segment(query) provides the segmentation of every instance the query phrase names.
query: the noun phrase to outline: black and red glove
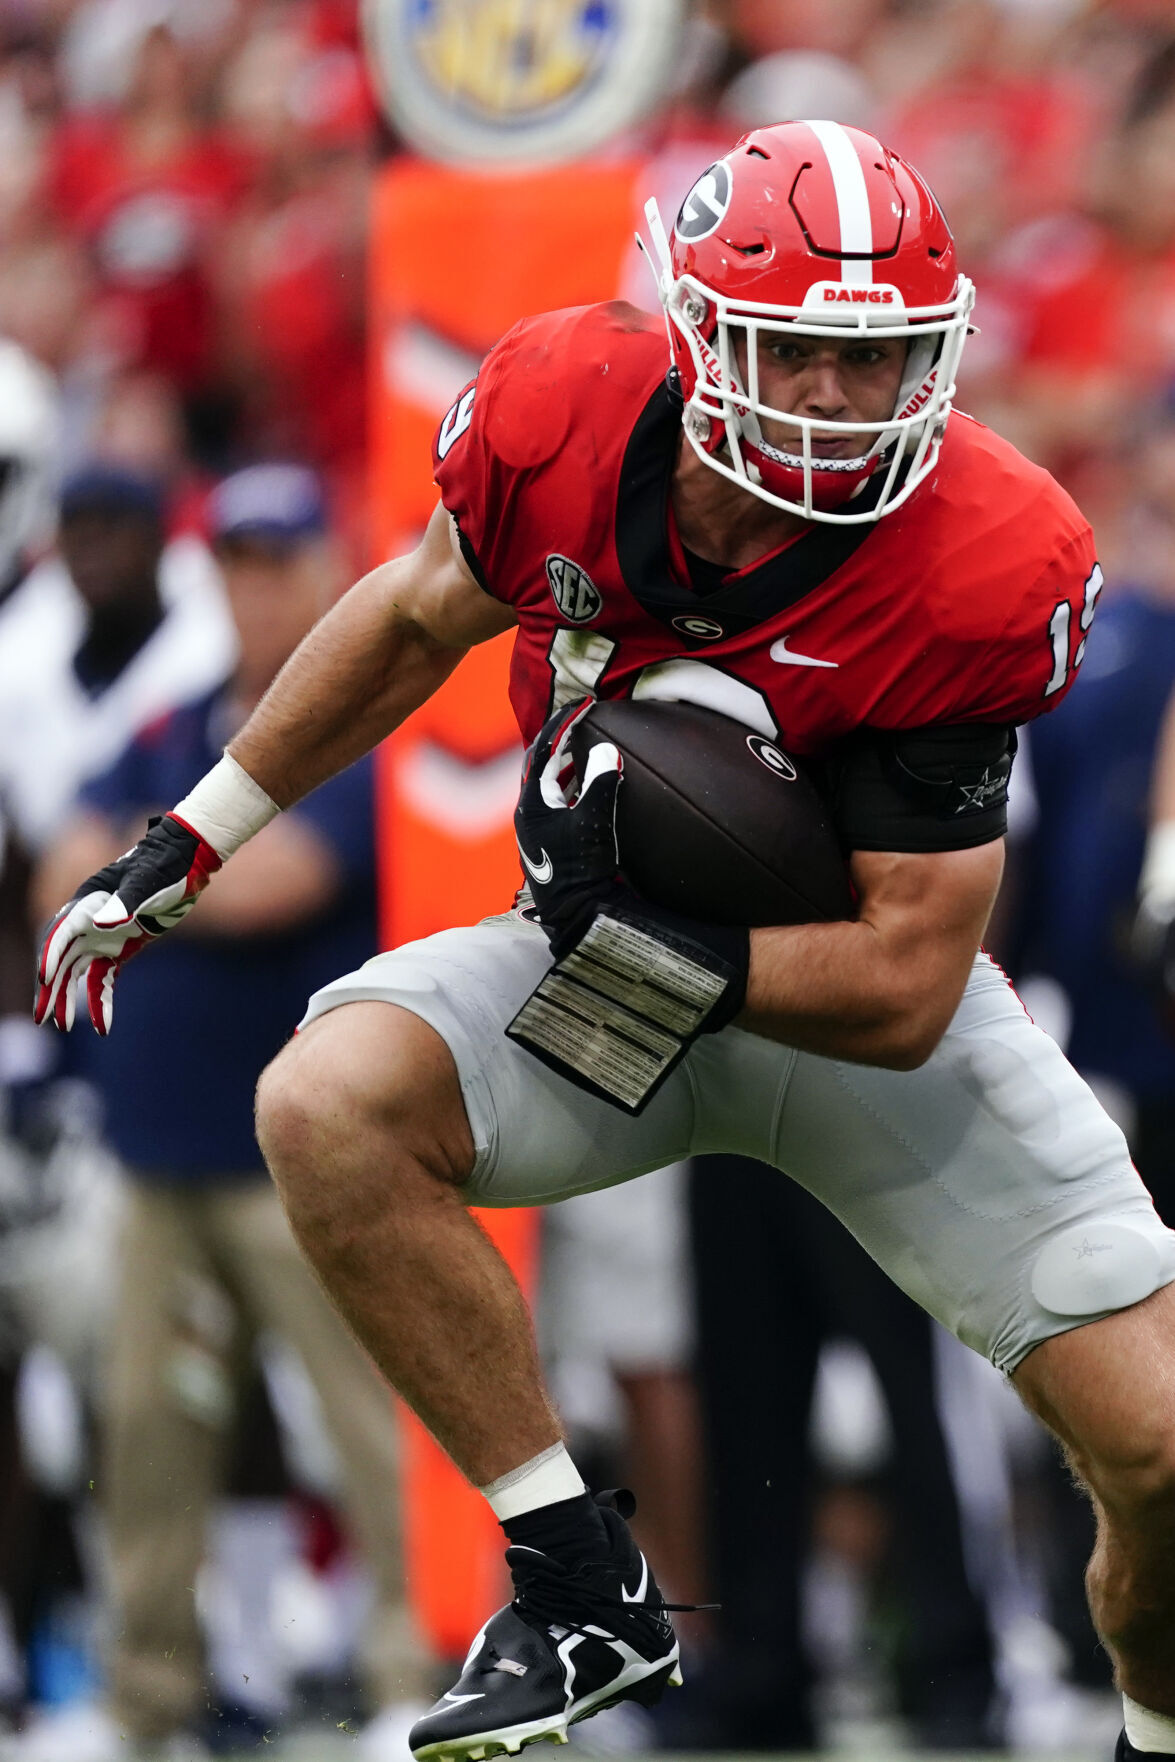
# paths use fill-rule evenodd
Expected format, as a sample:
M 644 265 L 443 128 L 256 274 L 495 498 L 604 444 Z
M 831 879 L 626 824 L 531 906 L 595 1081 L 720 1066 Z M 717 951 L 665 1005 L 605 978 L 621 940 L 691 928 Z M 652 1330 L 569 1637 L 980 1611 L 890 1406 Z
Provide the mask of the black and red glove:
M 515 823 L 517 842 L 540 924 L 551 942 L 555 963 L 508 1027 L 508 1034 L 578 1085 L 637 1114 L 700 1034 L 720 1030 L 737 1014 L 745 998 L 749 960 L 749 930 L 701 923 L 644 900 L 622 878 L 615 826 L 616 799 L 623 782 L 623 756 L 612 742 L 592 745 L 577 789 L 570 757 L 571 733 L 594 700 L 586 699 L 551 716 L 528 751 Z
M 78 984 L 85 977 L 87 1008 L 95 1030 L 103 1036 L 109 1033 L 113 1015 L 113 985 L 119 970 L 137 951 L 185 918 L 222 860 L 209 843 L 173 813 L 149 821 L 147 833 L 130 850 L 88 878 L 48 925 L 40 951 L 34 1019 L 39 1023 L 50 1021 L 65 1031 L 74 1023 Z
M 570 750 L 571 734 L 594 700 L 588 698 L 557 713 L 548 720 L 527 753 L 520 796 L 514 817 L 517 844 L 538 919 L 558 956 L 575 943 L 602 904 L 623 892 L 615 829 L 616 800 L 622 779 L 623 761 L 614 743 L 593 745 L 578 790 Z

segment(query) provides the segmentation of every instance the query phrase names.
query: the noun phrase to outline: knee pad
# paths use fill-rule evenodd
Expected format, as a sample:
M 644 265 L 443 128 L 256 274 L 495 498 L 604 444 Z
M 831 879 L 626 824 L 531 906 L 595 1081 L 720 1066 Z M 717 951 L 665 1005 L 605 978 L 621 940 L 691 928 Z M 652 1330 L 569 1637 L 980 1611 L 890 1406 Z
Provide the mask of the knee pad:
M 1038 1254 L 1031 1273 L 1031 1291 L 1039 1305 L 1058 1316 L 1091 1316 L 1127 1308 L 1153 1293 L 1171 1278 L 1170 1257 L 1163 1255 L 1154 1234 L 1136 1224 L 1117 1221 L 1096 1221 L 1069 1227 L 1051 1240 Z

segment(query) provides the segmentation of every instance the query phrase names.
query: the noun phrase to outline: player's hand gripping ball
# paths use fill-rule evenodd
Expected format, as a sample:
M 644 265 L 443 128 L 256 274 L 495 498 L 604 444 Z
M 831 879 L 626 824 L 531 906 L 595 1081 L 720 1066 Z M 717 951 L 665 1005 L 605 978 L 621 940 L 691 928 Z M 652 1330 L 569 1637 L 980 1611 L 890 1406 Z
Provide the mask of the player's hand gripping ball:
M 693 703 L 621 699 L 596 702 L 575 717 L 568 736 L 576 771 L 586 779 L 598 750 L 621 753 L 624 779 L 615 800 L 615 840 L 622 877 L 644 900 L 708 923 L 762 926 L 802 924 L 848 918 L 854 911 L 854 897 L 845 860 L 828 805 L 802 766 L 777 744 L 730 717 Z
M 586 699 L 549 717 L 528 753 L 515 824 L 520 855 L 529 880 L 539 922 L 548 935 L 557 962 L 580 945 L 594 922 L 608 914 L 638 926 L 652 937 L 704 950 L 706 959 L 725 975 L 723 999 L 706 1016 L 706 1031 L 714 1031 L 737 1013 L 745 994 L 749 961 L 749 935 L 746 926 L 705 922 L 638 895 L 621 872 L 616 832 L 619 802 L 625 783 L 624 758 L 616 744 L 606 740 L 593 743 L 577 773 L 572 757 L 576 733 L 598 705 L 594 699 Z
M 88 878 L 47 927 L 40 951 L 34 1018 L 68 1031 L 74 1023 L 78 985 L 85 978 L 87 1008 L 94 1027 L 100 1035 L 108 1034 L 113 1020 L 113 983 L 123 965 L 148 942 L 173 927 L 187 915 L 222 860 L 211 846 L 174 814 L 151 820 L 146 833 L 130 850 Z

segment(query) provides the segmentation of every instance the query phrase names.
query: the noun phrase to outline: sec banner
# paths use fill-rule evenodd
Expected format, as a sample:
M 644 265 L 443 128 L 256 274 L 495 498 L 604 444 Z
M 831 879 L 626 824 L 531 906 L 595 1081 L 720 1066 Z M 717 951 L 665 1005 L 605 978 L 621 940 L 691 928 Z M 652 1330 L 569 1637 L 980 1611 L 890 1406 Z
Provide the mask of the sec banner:
M 364 34 L 377 85 L 390 119 L 411 145 L 428 156 L 454 162 L 546 162 L 573 157 L 607 141 L 653 110 L 673 75 L 683 21 L 684 0 L 364 0 Z

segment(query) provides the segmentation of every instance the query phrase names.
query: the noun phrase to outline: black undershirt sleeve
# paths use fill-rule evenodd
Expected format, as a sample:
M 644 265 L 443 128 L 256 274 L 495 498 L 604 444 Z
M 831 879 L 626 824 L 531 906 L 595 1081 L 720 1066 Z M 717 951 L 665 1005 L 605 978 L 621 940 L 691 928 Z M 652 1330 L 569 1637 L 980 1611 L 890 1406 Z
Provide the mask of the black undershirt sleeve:
M 479 587 L 491 597 L 497 598 L 489 584 L 479 558 L 471 542 L 462 528 L 459 520 L 456 515 L 451 515 L 457 535 L 459 546 L 462 556 Z
M 831 793 L 835 823 L 846 849 L 923 853 L 972 848 L 1002 837 L 1007 829 L 1007 787 L 1016 748 L 1016 729 L 1005 725 L 969 724 L 902 731 L 862 730 L 826 761 L 826 778 Z

